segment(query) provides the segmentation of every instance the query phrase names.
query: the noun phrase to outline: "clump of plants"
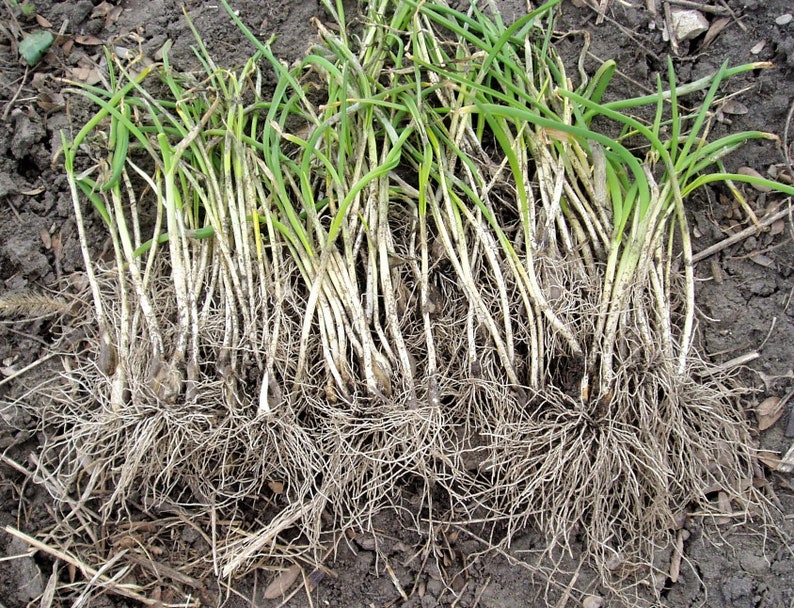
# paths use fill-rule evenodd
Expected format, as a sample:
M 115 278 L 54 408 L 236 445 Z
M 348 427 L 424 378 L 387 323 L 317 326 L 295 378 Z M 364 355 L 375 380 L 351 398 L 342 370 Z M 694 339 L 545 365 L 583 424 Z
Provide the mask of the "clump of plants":
M 552 44 L 552 0 L 510 25 L 474 5 L 464 14 L 440 2 L 369 0 L 355 35 L 348 29 L 340 3 L 326 5 L 340 27 L 332 32 L 318 22 L 319 42 L 302 60 L 287 68 L 233 16 L 257 50 L 240 70 L 217 64 L 198 41 L 202 73 L 179 73 L 167 61 L 151 66 L 109 61 L 109 87 L 79 89 L 99 107 L 95 116 L 63 144 L 94 312 L 85 319 L 86 350 L 77 358 L 47 416 L 50 433 L 41 466 L 57 475 L 69 521 L 79 535 L 89 533 L 77 521 L 111 523 L 136 510 L 183 514 L 206 540 L 206 553 L 191 563 L 221 578 L 240 576 L 270 557 L 319 561 L 337 531 L 369 529 L 375 513 L 404 503 L 408 486 L 421 500 L 411 508 L 419 530 L 432 537 L 434 522 L 500 524 L 508 537 L 523 526 L 535 526 L 549 538 L 549 552 L 579 540 L 606 583 L 622 576 L 652 577 L 651 556 L 691 506 L 714 511 L 706 493 L 720 491 L 741 502 L 752 500 L 753 453 L 747 427 L 721 372 L 696 353 L 692 253 L 685 204 L 693 190 L 714 181 L 755 181 L 794 195 L 791 187 L 721 171 L 721 158 L 750 138 L 772 138 L 765 133 L 740 133 L 709 142 L 710 106 L 726 78 L 761 66 L 727 67 L 685 90 L 705 93 L 697 113 L 683 113 L 673 70 L 652 96 L 607 102 L 603 99 L 616 65 L 610 62 L 575 88 Z M 92 241 L 99 234 L 111 240 L 110 255 L 100 256 Z M 629 114 L 638 105 L 652 108 L 648 124 Z M 265 90 L 262 70 L 275 71 L 275 87 Z

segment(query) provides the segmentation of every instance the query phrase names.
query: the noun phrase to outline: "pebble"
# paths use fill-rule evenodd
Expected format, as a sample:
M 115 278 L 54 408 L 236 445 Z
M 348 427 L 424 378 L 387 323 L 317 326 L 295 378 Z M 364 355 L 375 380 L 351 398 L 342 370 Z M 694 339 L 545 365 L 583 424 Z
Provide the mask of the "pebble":
M 790 13 L 787 13 L 782 15 L 775 19 L 775 23 L 782 26 L 790 23 L 794 20 L 794 16 Z
M 673 29 L 678 40 L 683 41 L 691 40 L 705 32 L 709 29 L 709 23 L 703 14 L 696 10 L 672 10 L 671 13 Z

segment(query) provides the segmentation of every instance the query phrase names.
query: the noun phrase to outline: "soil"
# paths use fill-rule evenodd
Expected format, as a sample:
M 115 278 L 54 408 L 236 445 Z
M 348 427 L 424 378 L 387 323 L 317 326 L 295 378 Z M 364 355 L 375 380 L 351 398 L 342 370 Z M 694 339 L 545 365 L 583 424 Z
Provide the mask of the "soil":
M 77 129 L 88 115 L 85 107 L 62 91 L 61 77 L 90 79 L 102 62 L 101 43 L 142 50 L 152 58 L 167 40 L 173 40 L 172 62 L 185 70 L 194 65 L 193 38 L 177 0 L 35 1 L 35 15 L 25 16 L 17 1 L 7 0 L 0 19 L 0 296 L 29 288 L 40 294 L 68 294 L 82 267 L 69 190 L 57 156 L 61 130 Z M 537 561 L 546 541 L 527 529 L 488 552 L 477 527 L 417 529 L 413 519 L 397 515 L 373 522 L 372 536 L 339 542 L 322 570 L 304 573 L 308 594 L 301 589 L 287 605 L 296 606 L 601 606 L 619 602 L 574 555 L 559 555 L 556 564 Z M 712 30 L 725 12 L 724 28 L 709 42 L 706 34 L 680 43 L 677 56 L 663 36 L 664 4 L 654 16 L 643 2 L 611 1 L 600 24 L 596 10 L 565 1 L 555 27 L 563 36 L 557 43 L 573 77 L 586 39 L 590 43 L 583 67 L 591 75 L 603 60 L 616 59 L 620 73 L 610 88 L 617 95 L 655 89 L 657 73 L 665 79 L 667 58 L 671 57 L 681 83 L 715 72 L 723 62 L 771 61 L 775 66 L 734 79 L 723 90 L 736 95 L 714 127 L 714 136 L 740 130 L 763 130 L 784 138 L 794 101 L 794 22 L 780 18 L 793 10 L 789 0 L 704 0 Z M 749 392 L 741 399 L 752 421 L 756 405 L 767 397 L 787 397 L 794 388 L 794 231 L 790 216 L 697 263 L 702 354 L 723 363 L 748 354 L 739 374 Z M 691 516 L 686 531 L 679 577 L 660 576 L 660 600 L 650 589 L 636 588 L 636 602 L 641 605 L 782 608 L 794 605 L 794 478 L 765 468 L 768 490 L 778 507 L 773 521 L 763 523 L 739 515 L 715 522 Z M 68 325 L 68 300 L 59 311 L 44 306 L 40 317 L 8 318 L 0 323 L 0 524 L 43 539 L 52 526 L 54 510 L 46 482 L 32 475 L 41 439 L 35 405 L 47 395 L 35 387 L 59 372 L 60 361 L 50 356 L 51 346 Z M 0 607 L 29 606 L 60 580 L 59 589 L 84 576 L 45 552 L 31 553 L 28 542 L 0 531 Z M 235 0 L 242 19 L 263 39 L 275 34 L 274 53 L 288 61 L 296 60 L 316 38 L 312 18 L 329 19 L 318 0 Z M 704 190 L 689 203 L 698 252 L 747 225 L 747 215 L 723 189 Z M 217 3 L 188 0 L 183 5 L 217 62 L 232 66 L 242 64 L 252 51 Z M 236 606 L 277 606 L 281 601 L 262 597 L 276 570 L 269 567 L 219 590 L 207 581 L 203 602 Z M 725 160 L 729 170 L 747 166 L 761 173 L 785 169 L 786 150 L 772 142 L 748 144 Z M 20 33 L 44 28 L 60 34 L 49 53 L 33 69 L 22 66 L 16 51 Z M 789 400 L 778 422 L 757 434 L 760 449 L 783 455 L 794 441 L 794 401 Z M 759 217 L 785 207 L 791 201 L 743 188 L 748 203 Z M 135 601 L 95 590 L 81 605 L 100 606 L 137 605 Z M 508 20 L 526 11 L 523 1 L 496 2 Z M 670 556 L 659 555 L 658 569 L 668 573 Z M 427 543 L 435 544 L 428 560 L 419 549 Z M 36 366 L 22 377 L 13 375 L 32 363 Z M 350 15 L 355 14 L 355 3 L 345 2 Z

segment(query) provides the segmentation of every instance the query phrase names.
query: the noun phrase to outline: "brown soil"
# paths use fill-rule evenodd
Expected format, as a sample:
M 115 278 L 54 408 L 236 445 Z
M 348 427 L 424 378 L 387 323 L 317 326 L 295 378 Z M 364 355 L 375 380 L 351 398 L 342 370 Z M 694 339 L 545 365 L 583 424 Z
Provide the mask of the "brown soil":
M 30 288 L 41 294 L 68 293 L 82 266 L 68 188 L 56 155 L 62 130 L 78 127 L 89 114 L 77 101 L 61 98 L 60 76 L 88 73 L 101 56 L 99 41 L 126 48 L 139 44 L 152 57 L 168 38 L 174 41 L 172 58 L 180 68 L 193 66 L 192 36 L 176 0 L 36 1 L 35 9 L 62 36 L 40 64 L 27 70 L 17 60 L 18 33 L 48 26 L 26 16 L 9 0 L 0 19 L 0 295 Z M 299 591 L 289 606 L 595 606 L 586 596 L 611 597 L 576 555 L 558 555 L 558 563 L 537 562 L 547 543 L 530 529 L 517 534 L 499 550 L 486 552 L 481 530 L 474 527 L 418 530 L 411 515 L 410 488 L 406 488 L 406 514 L 373 521 L 373 536 L 340 543 L 325 562 L 326 571 L 305 574 L 312 595 Z M 749 414 L 764 397 L 788 395 L 794 388 L 794 235 L 790 216 L 770 229 L 745 239 L 697 263 L 702 351 L 719 363 L 753 352 L 741 378 L 752 390 L 742 400 Z M 740 516 L 717 522 L 691 517 L 678 582 L 661 579 L 661 603 L 666 606 L 788 607 L 794 605 L 794 493 L 791 476 L 765 470 L 780 509 L 775 521 L 763 525 Z M 708 46 L 702 36 L 681 45 L 674 62 L 681 83 L 713 73 L 726 58 L 732 64 L 769 59 L 775 66 L 729 82 L 727 92 L 737 92 L 738 113 L 727 113 L 717 131 L 764 130 L 783 136 L 794 100 L 794 22 L 779 24 L 775 20 L 793 9 L 789 0 L 705 0 L 708 7 L 729 12 L 725 27 Z M 53 356 L 22 377 L 0 384 L 0 524 L 43 538 L 52 526 L 52 504 L 46 481 L 32 477 L 40 442 L 35 404 L 47 396 L 34 388 L 58 372 L 62 363 Z M 657 73 L 665 74 L 670 45 L 662 39 L 663 10 L 655 18 L 641 2 L 625 3 L 612 0 L 601 25 L 594 10 L 565 2 L 556 30 L 572 33 L 557 43 L 573 74 L 586 37 L 591 44 L 583 68 L 592 74 L 603 59 L 615 59 L 622 73 L 611 85 L 616 95 L 654 86 Z M 85 576 L 43 552 L 31 553 L 26 542 L 0 531 L 0 549 L 8 558 L 0 563 L 0 606 L 11 608 L 37 604 L 51 577 L 62 585 Z M 276 34 L 275 53 L 289 61 L 299 57 L 315 37 L 311 18 L 328 19 L 317 0 L 239 0 L 234 3 L 252 30 L 263 38 Z M 0 321 L 0 381 L 48 356 L 52 342 L 68 327 L 68 305 L 61 313 Z M 250 49 L 217 3 L 186 0 L 185 7 L 217 61 L 236 66 L 248 58 Z M 722 190 L 708 190 L 690 202 L 698 252 L 719 241 L 747 219 Z M 276 606 L 261 596 L 275 572 L 264 567 L 254 576 L 233 583 L 234 589 L 217 589 L 207 581 L 203 601 L 238 606 Z M 770 144 L 750 144 L 726 160 L 730 168 L 749 166 L 762 173 L 785 162 L 784 149 Z M 794 436 L 793 401 L 789 401 L 780 420 L 757 435 L 761 449 L 785 454 Z M 745 193 L 758 216 L 789 202 L 750 190 Z M 133 606 L 134 601 L 95 591 L 83 606 Z M 524 11 L 524 2 L 505 0 L 498 3 L 508 18 Z M 184 548 L 202 540 L 184 535 L 170 541 Z M 654 604 L 654 593 L 638 588 L 639 602 Z M 660 554 L 658 568 L 667 572 L 670 557 Z M 437 547 L 425 560 L 421 550 L 428 542 Z M 706 13 L 713 25 L 720 15 Z M 161 575 L 168 579 L 166 560 Z

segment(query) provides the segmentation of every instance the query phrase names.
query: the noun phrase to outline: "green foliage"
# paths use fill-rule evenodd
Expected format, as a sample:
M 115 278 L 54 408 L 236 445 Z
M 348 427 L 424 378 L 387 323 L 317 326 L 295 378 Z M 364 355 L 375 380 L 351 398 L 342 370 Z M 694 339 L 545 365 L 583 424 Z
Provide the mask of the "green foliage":
M 36 13 L 36 7 L 34 3 L 27 0 L 24 0 L 20 3 L 19 0 L 9 0 L 9 4 L 12 9 L 17 10 L 26 18 L 32 18 Z
M 40 30 L 31 34 L 27 34 L 19 44 L 19 52 L 22 57 L 29 66 L 34 66 L 44 55 L 49 49 L 54 41 L 54 37 L 52 33 L 44 30 Z

